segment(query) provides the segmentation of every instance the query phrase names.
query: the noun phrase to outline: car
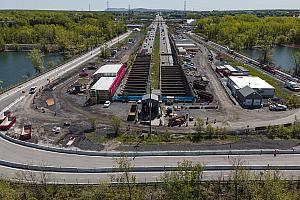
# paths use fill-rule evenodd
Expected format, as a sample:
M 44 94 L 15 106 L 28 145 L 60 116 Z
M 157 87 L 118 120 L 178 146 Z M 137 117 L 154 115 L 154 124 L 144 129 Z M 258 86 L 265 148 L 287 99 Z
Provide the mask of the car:
M 88 66 L 89 71 L 90 70 L 95 70 L 99 68 L 95 65 L 90 65 L 92 66 Z
M 104 108 L 110 108 L 108 107 L 112 104 L 111 103 L 110 101 L 106 101 L 104 104 Z
M 270 105 L 269 108 L 270 111 L 286 111 L 287 110 L 287 106 L 280 104 L 272 104 L 274 105 Z
M 81 72 L 79 75 L 79 77 L 85 77 L 89 76 L 89 74 L 85 72 Z
M 37 88 L 37 86 L 34 86 L 30 88 L 29 93 L 30 94 L 34 94 L 36 92 Z

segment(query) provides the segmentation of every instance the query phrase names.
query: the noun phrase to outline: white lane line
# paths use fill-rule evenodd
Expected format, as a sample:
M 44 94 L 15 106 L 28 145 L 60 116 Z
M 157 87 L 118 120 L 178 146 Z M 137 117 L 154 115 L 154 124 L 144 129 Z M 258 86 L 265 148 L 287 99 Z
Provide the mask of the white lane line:
M 104 44 L 90 52 L 87 53 L 78 58 L 67 63 L 36 78 L 29 81 L 30 82 L 25 83 L 17 88 L 15 88 L 1 95 L 0 100 L 0 101 L 6 98 L 10 95 L 14 94 L 29 86 L 30 85 L 35 84 L 43 79 L 44 79 L 48 77 L 52 77 L 55 73 L 59 73 L 54 78 L 58 78 L 62 75 L 71 70 L 72 70 L 77 67 L 81 64 L 97 56 L 101 51 L 101 49 L 107 45 L 109 47 L 113 45 L 118 41 L 117 38 L 108 43 Z M 127 37 L 132 33 L 128 32 L 121 36 L 119 40 L 122 40 Z M 74 66 L 70 67 L 73 63 L 77 63 Z
M 16 100 L 8 106 L 5 108 L 0 112 L 0 115 L 4 113 L 4 112 L 8 110 L 15 105 L 25 98 L 25 96 L 22 96 Z

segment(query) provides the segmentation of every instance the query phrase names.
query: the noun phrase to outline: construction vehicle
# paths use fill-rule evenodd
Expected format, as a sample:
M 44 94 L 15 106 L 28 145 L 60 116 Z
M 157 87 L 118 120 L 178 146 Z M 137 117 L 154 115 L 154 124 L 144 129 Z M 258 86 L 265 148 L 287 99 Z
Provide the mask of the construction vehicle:
M 23 141 L 31 139 L 32 135 L 32 125 L 24 125 L 22 130 L 22 134 L 21 132 L 19 139 Z
M 183 125 L 186 121 L 185 116 L 175 116 L 171 118 L 170 117 L 168 124 L 169 127 L 179 126 Z
M 138 108 L 136 104 L 132 105 L 131 106 L 130 111 L 127 118 L 127 121 L 134 121 L 136 118 Z
M 200 80 L 195 80 L 194 82 L 193 80 L 193 85 L 194 89 L 199 90 L 205 90 L 207 86 L 208 85 L 204 82 Z
M 199 98 L 199 99 L 203 99 L 208 102 L 210 103 L 214 101 L 213 100 L 214 96 L 210 93 L 203 91 L 198 90 L 197 93 L 197 94 Z

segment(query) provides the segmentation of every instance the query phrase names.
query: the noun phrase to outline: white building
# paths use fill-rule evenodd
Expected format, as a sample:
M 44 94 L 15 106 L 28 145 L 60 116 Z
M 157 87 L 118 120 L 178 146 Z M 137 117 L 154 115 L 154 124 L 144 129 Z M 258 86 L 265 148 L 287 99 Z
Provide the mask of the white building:
M 101 67 L 93 74 L 95 79 L 97 79 L 101 77 L 116 77 L 122 68 L 123 66 L 122 62 L 121 64 L 111 64 L 105 65 Z
M 116 79 L 116 77 L 101 77 L 92 87 L 90 90 L 90 94 L 91 100 L 93 104 L 105 102 L 106 100 L 110 100 L 115 88 L 114 83 Z
M 264 98 L 273 98 L 275 93 L 275 88 L 264 80 L 258 77 L 246 76 L 231 76 L 228 78 L 227 85 L 231 90 L 234 97 L 235 96 L 236 96 L 238 90 L 247 86 L 248 86 L 257 92 Z

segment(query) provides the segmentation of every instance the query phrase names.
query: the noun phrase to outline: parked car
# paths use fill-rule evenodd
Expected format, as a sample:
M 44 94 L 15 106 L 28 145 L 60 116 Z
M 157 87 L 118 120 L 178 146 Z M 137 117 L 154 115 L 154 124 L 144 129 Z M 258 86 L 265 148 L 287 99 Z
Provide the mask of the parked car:
M 111 103 L 110 101 L 106 101 L 104 104 L 104 108 L 110 108 L 108 107 L 112 104 Z
M 34 94 L 36 92 L 37 88 L 37 86 L 34 86 L 30 88 L 29 93 L 30 94 Z
M 287 110 L 287 106 L 280 104 L 272 104 L 274 105 L 270 105 L 269 108 L 270 111 L 286 111 Z
M 78 75 L 81 77 L 85 77 L 89 76 L 89 74 L 85 72 L 82 72 Z
M 89 70 L 95 70 L 99 68 L 95 65 L 91 65 L 89 66 L 88 67 Z

